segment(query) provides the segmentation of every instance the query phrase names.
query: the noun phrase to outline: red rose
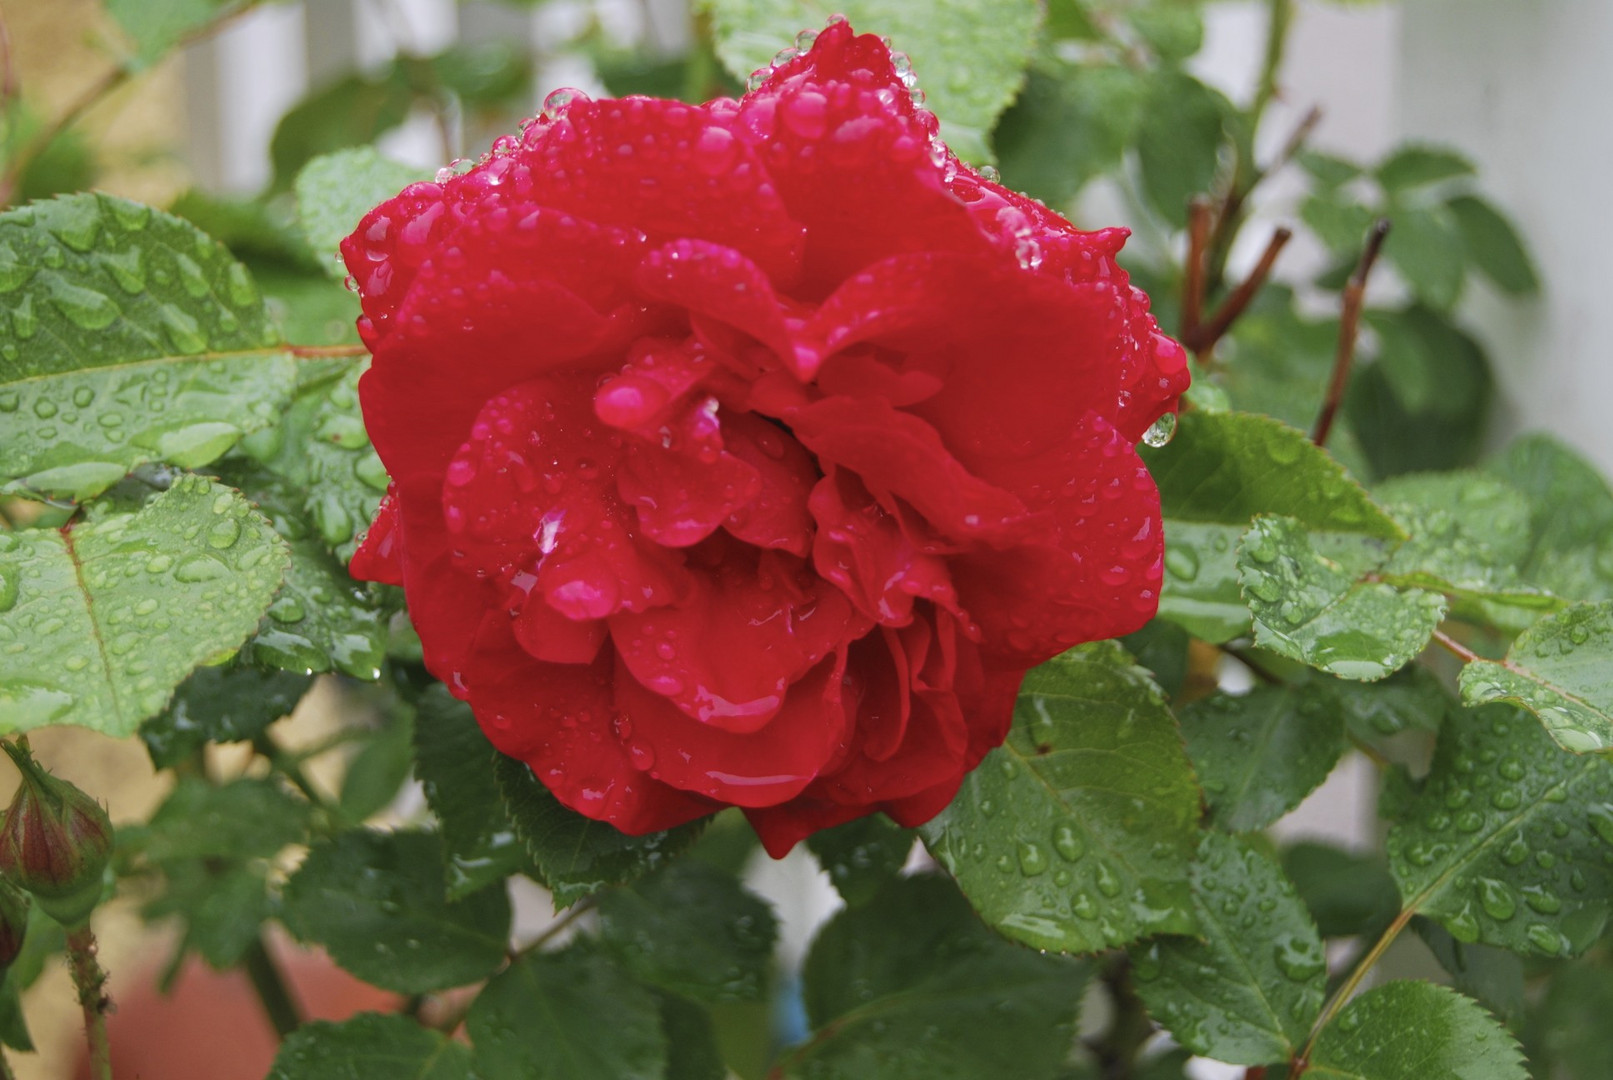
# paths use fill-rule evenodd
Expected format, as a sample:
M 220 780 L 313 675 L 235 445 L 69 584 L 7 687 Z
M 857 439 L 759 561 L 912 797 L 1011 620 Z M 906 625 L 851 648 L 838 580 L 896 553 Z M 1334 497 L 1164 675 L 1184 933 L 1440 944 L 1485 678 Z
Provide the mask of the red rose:
M 466 699 L 497 748 L 525 761 L 565 805 L 633 834 L 669 827 L 728 805 L 741 806 L 775 856 L 811 832 L 879 810 L 913 826 L 946 806 L 967 771 L 1004 738 L 1023 671 L 1076 644 L 1134 631 L 1155 613 L 1163 556 L 1158 494 L 1133 445 L 1187 386 L 1186 363 L 1114 260 L 1125 231 L 1078 232 L 1059 216 L 958 163 L 936 137 L 937 119 L 914 105 L 884 43 L 836 22 L 741 101 L 577 100 L 532 123 L 463 176 L 413 185 L 369 214 L 342 248 L 364 302 L 360 329 L 375 358 L 361 385 L 366 424 L 395 484 L 352 567 L 357 576 L 403 584 L 429 668 Z

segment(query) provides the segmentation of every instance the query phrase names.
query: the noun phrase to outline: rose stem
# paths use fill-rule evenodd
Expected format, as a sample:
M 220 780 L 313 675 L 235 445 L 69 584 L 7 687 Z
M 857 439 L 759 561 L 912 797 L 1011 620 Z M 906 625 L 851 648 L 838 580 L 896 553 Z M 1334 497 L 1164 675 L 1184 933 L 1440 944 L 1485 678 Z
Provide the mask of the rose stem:
M 1432 640 L 1460 659 L 1465 663 L 1473 663 L 1484 658 L 1440 630 L 1436 630 L 1432 636 Z
M 88 924 L 67 931 L 67 949 L 73 978 L 83 1012 L 93 1080 L 111 1080 L 112 1075 L 109 1044 L 106 1027 L 106 1015 L 111 1007 L 111 1001 L 105 991 L 107 976 L 96 958 L 97 942 Z
M 1279 254 L 1292 236 L 1292 231 L 1280 226 L 1273 234 L 1261 258 L 1252 272 L 1223 302 L 1207 323 L 1195 327 L 1193 333 L 1184 335 L 1184 342 L 1202 362 L 1248 305 L 1267 279 Z
M 1206 244 L 1209 236 L 1212 210 L 1208 200 L 1200 195 L 1189 202 L 1188 242 L 1184 286 L 1179 332 L 1184 341 L 1193 337 L 1198 331 L 1202 314 L 1205 291 L 1204 279 Z
M 1325 445 L 1346 390 L 1358 335 L 1366 282 L 1390 229 L 1389 219 L 1380 218 L 1372 226 L 1358 263 L 1343 292 L 1340 330 L 1332 373 L 1326 396 L 1315 426 L 1312 438 L 1317 447 Z
M 261 933 L 247 949 L 242 959 L 242 965 L 267 1016 L 279 1037 L 283 1039 L 297 1029 L 302 1022 L 300 1011 L 288 988 L 282 973 L 266 946 Z

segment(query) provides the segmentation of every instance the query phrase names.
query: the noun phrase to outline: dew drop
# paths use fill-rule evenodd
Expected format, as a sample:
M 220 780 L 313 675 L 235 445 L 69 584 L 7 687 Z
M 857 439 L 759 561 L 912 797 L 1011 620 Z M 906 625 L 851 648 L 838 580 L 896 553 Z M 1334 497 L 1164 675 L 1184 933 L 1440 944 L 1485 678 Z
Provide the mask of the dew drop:
M 1166 445 L 1174 438 L 1178 421 L 1176 412 L 1168 412 L 1161 415 L 1142 435 L 1142 442 L 1151 447 L 1158 448 Z

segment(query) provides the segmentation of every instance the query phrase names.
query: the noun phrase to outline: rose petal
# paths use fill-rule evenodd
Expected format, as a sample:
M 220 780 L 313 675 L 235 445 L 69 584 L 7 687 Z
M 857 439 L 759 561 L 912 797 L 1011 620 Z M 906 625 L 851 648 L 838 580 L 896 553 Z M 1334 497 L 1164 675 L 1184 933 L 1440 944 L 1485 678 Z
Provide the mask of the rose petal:
M 651 776 L 683 790 L 742 807 L 770 806 L 791 798 L 804 788 L 836 751 L 846 724 L 841 685 L 845 660 L 832 655 L 790 687 L 783 703 L 769 724 L 743 735 L 689 717 L 664 696 L 644 687 L 622 664 L 617 668 L 616 703 L 631 728 L 635 759 L 650 771 Z
M 813 548 L 814 567 L 824 579 L 835 584 L 865 615 L 887 626 L 900 626 L 912 621 L 914 600 L 921 597 L 956 611 L 959 605 L 943 558 L 923 552 L 894 517 L 878 505 L 854 473 L 833 468 L 814 488 L 808 504 L 819 526 Z
M 983 649 L 996 662 L 1029 668 L 1079 643 L 1124 635 L 1141 627 L 1156 611 L 1162 572 L 1163 545 L 1157 489 L 1129 440 L 1100 416 L 1088 415 L 1059 450 L 1025 461 L 998 463 L 991 478 L 1024 494 L 1051 526 L 1038 539 L 1007 550 L 960 554 L 949 563 L 961 603 L 983 630 Z
M 739 413 L 726 420 L 724 431 L 728 452 L 755 470 L 760 478 L 760 488 L 751 500 L 733 512 L 723 524 L 729 534 L 758 547 L 784 550 L 803 558 L 812 551 L 814 527 L 807 500 L 819 473 L 811 456 L 791 434 L 753 414 Z
M 609 823 L 625 833 L 636 834 L 665 829 L 707 814 L 719 808 L 706 800 L 660 783 L 634 766 L 628 746 L 618 737 L 619 720 L 612 699 L 613 657 L 607 650 L 591 666 L 536 663 L 512 648 L 504 623 L 495 621 L 478 643 L 476 668 L 471 674 L 470 704 L 484 732 L 497 749 L 530 765 L 534 774 L 563 804 L 586 816 Z
M 620 613 L 610 620 L 612 636 L 626 668 L 639 682 L 700 723 L 734 733 L 755 732 L 768 725 L 785 706 L 793 684 L 837 648 L 866 632 L 869 625 L 837 590 L 818 584 L 798 560 L 766 551 L 758 555 L 734 542 L 716 543 L 712 551 L 699 552 L 715 565 L 692 571 L 689 595 L 674 605 L 640 613 Z
M 350 560 L 349 571 L 355 579 L 393 585 L 403 585 L 403 569 L 395 485 L 389 485 L 389 489 L 378 506 L 374 519 Z
M 708 395 L 686 402 L 678 414 L 663 427 L 657 440 L 634 439 L 622 459 L 616 485 L 623 500 L 636 509 L 639 527 L 643 534 L 661 545 L 676 548 L 688 547 L 709 537 L 735 512 L 755 498 L 762 483 L 757 470 L 725 449 L 717 397 Z
M 838 397 L 823 400 L 794 411 L 785 419 L 798 439 L 821 459 L 857 472 L 868 490 L 880 501 L 893 494 L 910 504 L 941 534 L 952 539 L 997 542 L 1024 529 L 1026 507 L 1013 495 L 972 475 L 948 450 L 932 426 L 915 416 L 895 409 L 882 400 L 861 400 Z

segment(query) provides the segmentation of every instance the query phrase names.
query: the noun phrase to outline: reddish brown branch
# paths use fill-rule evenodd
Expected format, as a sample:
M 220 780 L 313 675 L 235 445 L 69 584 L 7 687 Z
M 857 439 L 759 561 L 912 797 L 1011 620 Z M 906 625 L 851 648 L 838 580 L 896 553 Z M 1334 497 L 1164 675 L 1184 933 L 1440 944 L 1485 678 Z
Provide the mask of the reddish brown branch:
M 1200 356 L 1211 351 L 1249 304 L 1268 278 L 1280 253 L 1293 235 L 1289 229 L 1280 227 L 1275 231 L 1255 268 L 1250 274 L 1222 303 L 1207 323 L 1194 327 L 1191 333 L 1184 331 L 1182 344 Z
M 1327 394 L 1313 432 L 1313 442 L 1319 446 L 1325 445 L 1346 390 L 1355 352 L 1367 279 L 1390 230 L 1389 219 L 1379 219 L 1372 227 L 1357 265 L 1343 292 L 1340 329 L 1334 364 Z
M 1205 277 L 1207 245 L 1210 234 L 1212 209 L 1208 199 L 1199 195 L 1189 203 L 1188 238 L 1184 287 L 1179 333 L 1184 341 L 1196 334 L 1200 324 L 1205 296 Z
M 1472 663 L 1483 659 L 1483 658 L 1442 631 L 1436 630 L 1432 636 L 1432 640 L 1460 659 L 1465 663 Z

